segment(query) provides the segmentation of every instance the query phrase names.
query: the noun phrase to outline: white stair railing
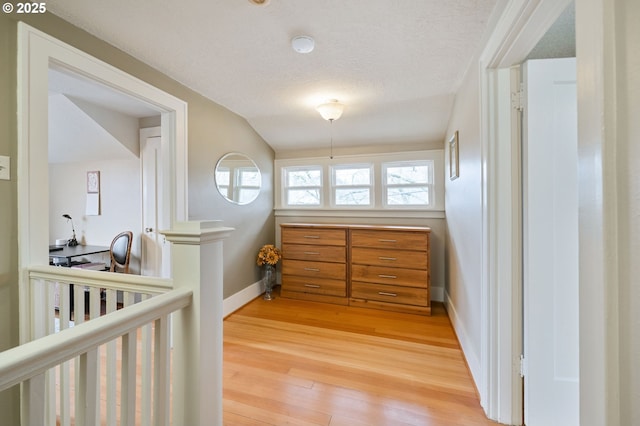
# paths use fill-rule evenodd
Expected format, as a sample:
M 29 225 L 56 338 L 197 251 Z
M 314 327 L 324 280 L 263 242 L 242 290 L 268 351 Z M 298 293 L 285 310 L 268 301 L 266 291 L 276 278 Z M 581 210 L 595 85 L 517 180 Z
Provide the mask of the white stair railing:
M 71 362 L 65 362 L 44 375 L 45 398 L 39 398 L 39 405 L 32 405 L 30 410 L 36 413 L 42 411 L 47 423 L 69 426 L 80 417 L 87 416 L 98 424 L 104 419 L 107 425 L 126 424 L 150 425 L 152 417 L 152 369 L 153 353 L 160 354 L 169 351 L 163 348 L 159 353 L 157 347 L 152 347 L 152 324 L 147 324 L 138 331 L 130 333 L 93 350 Z M 85 323 L 93 324 L 95 319 L 124 307 L 128 307 L 172 289 L 173 285 L 171 280 L 122 274 L 116 274 L 60 267 L 43 266 L 32 268 L 29 273 L 32 318 L 30 318 L 31 340 L 49 335 Z M 169 333 L 168 324 L 155 332 L 156 342 L 168 342 L 167 337 L 159 333 Z M 78 411 L 87 402 L 80 399 L 94 400 L 87 415 Z M 91 367 L 89 371 L 84 370 L 85 364 Z M 140 363 L 140 372 L 135 368 Z
M 0 391 L 21 383 L 21 425 L 94 425 L 92 424 L 222 426 L 222 403 L 223 241 L 233 229 L 222 227 L 218 221 L 178 222 L 173 230 L 162 232 L 171 244 L 173 280 L 44 266 L 29 267 L 27 288 L 21 288 L 21 329 L 26 341 L 20 346 L 0 353 Z M 140 367 L 141 387 L 149 390 L 136 395 L 137 363 Z M 172 328 L 173 350 L 169 346 L 169 317 L 174 311 Z M 107 381 L 103 392 L 102 380 Z
M 24 382 L 22 397 L 23 407 L 22 424 L 27 425 L 37 424 L 48 425 L 56 424 L 55 419 L 51 419 L 50 403 L 41 404 L 42 390 L 51 387 L 47 383 L 47 375 L 51 376 L 51 369 L 79 356 L 76 374 L 77 382 L 74 423 L 80 425 L 100 424 L 99 411 L 96 404 L 99 384 L 96 352 L 99 346 L 123 336 L 125 341 L 142 326 L 153 323 L 158 338 L 154 343 L 154 369 L 157 383 L 169 383 L 168 328 L 168 318 L 171 313 L 187 307 L 191 303 L 192 291 L 184 289 L 177 289 L 64 330 L 46 336 L 0 353 L 0 391 Z M 169 406 L 168 392 L 159 392 L 154 399 L 155 410 L 153 424 L 160 425 L 169 425 L 169 413 L 165 408 Z M 122 389 L 120 405 L 127 408 L 131 401 L 126 392 L 135 382 L 135 372 L 126 375 L 124 371 L 121 376 Z M 135 425 L 136 419 L 123 407 L 118 424 Z M 123 343 L 123 366 L 136 362 Z

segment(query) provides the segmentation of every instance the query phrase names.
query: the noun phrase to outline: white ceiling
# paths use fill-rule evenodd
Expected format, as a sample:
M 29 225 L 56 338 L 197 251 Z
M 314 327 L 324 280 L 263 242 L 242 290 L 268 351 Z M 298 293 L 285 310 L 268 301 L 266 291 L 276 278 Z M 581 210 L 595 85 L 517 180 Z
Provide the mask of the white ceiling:
M 276 151 L 311 148 L 328 144 L 329 126 L 314 109 L 317 104 L 335 98 L 348 105 L 342 117 L 331 128 L 335 147 L 398 143 L 441 143 L 444 139 L 454 96 L 460 81 L 481 41 L 487 21 L 496 0 L 273 0 L 266 6 L 257 6 L 246 0 L 198 0 L 141 2 L 126 0 L 57 0 L 46 5 L 48 10 L 130 54 L 214 101 L 243 116 Z M 290 40 L 301 33 L 315 38 L 315 51 L 300 55 L 291 48 Z

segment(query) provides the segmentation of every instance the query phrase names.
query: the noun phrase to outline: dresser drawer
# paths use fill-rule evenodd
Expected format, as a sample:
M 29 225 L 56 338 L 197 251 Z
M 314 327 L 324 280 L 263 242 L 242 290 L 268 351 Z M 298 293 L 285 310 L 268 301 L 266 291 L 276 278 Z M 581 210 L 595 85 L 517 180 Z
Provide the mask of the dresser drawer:
M 299 260 L 346 263 L 346 248 L 343 246 L 308 245 L 293 244 L 283 244 L 282 248 L 283 254 L 283 258 L 286 260 Z
M 346 284 L 344 280 L 338 280 L 321 278 L 292 276 L 288 275 L 282 275 L 282 285 L 284 289 L 291 291 L 332 296 L 347 297 Z
M 424 252 L 419 251 L 384 249 L 373 248 L 353 247 L 351 253 L 351 262 L 354 264 L 362 264 L 384 266 L 403 268 L 422 269 L 427 269 L 428 263 L 428 259 Z
M 421 288 L 428 288 L 428 271 L 422 270 L 395 268 L 365 265 L 359 265 L 353 264 L 351 270 L 351 277 L 352 281 L 362 281 L 372 283 L 376 283 Z
M 425 251 L 428 251 L 428 242 L 429 234 L 425 232 L 368 230 L 355 229 L 351 231 L 351 246 L 387 248 Z
M 295 275 L 305 277 L 309 277 L 326 278 L 342 280 L 346 280 L 346 265 L 338 263 L 318 262 L 294 260 L 286 260 L 282 265 L 282 275 Z
M 282 244 L 322 245 L 346 246 L 346 229 L 324 229 L 289 227 L 282 227 Z
M 392 286 L 377 284 L 365 283 L 354 281 L 351 286 L 351 297 L 354 298 L 409 305 L 424 306 L 429 306 L 428 291 L 429 290 L 409 287 Z

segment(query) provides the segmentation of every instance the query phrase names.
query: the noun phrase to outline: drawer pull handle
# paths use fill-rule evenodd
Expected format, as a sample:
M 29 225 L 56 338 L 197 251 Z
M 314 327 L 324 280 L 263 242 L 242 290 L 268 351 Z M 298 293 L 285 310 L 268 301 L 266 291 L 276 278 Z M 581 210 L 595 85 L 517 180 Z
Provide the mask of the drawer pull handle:
M 304 252 L 305 255 L 320 255 L 320 253 L 318 252 Z
M 378 277 L 381 278 L 385 278 L 396 279 L 397 277 L 398 276 L 390 275 L 379 274 Z
M 318 272 L 321 270 L 318 268 L 304 268 L 305 271 L 309 271 Z
M 318 288 L 322 287 L 320 285 L 310 284 L 304 284 L 304 287 L 313 288 Z
M 305 235 L 304 238 L 315 239 L 319 239 L 320 237 L 321 236 L 313 235 Z
M 396 293 L 382 292 L 378 292 L 379 295 L 386 296 L 397 297 L 397 294 Z
M 398 260 L 396 259 L 398 258 L 391 257 L 387 257 L 379 256 L 379 260 L 394 261 Z
M 394 239 L 379 239 L 379 242 L 394 243 L 398 241 Z

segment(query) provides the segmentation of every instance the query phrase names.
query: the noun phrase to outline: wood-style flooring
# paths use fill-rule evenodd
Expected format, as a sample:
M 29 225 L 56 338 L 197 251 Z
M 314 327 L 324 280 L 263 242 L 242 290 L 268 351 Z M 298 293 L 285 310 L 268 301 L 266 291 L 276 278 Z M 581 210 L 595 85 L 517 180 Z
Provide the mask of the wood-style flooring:
M 224 323 L 224 425 L 319 425 L 342 426 L 383 425 L 496 425 L 485 417 L 458 342 L 443 306 L 435 303 L 431 317 L 278 298 L 271 301 L 256 299 L 227 318 Z

